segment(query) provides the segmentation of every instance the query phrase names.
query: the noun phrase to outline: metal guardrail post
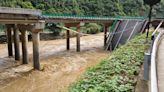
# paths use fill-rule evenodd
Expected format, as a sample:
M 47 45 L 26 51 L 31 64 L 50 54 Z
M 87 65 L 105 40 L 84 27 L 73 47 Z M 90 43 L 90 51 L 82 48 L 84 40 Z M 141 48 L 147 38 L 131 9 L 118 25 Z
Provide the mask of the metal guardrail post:
M 144 60 L 144 80 L 147 80 L 145 81 L 149 80 L 149 68 L 150 62 L 151 58 L 150 60 L 151 56 L 151 53 L 149 52 L 147 53 L 145 53 Z
M 154 43 L 156 36 L 154 35 L 152 35 L 151 40 L 152 40 L 151 43 L 150 52 L 152 55 L 152 51 Z
M 151 62 L 151 56 L 154 42 L 155 38 L 155 35 L 152 35 L 151 40 L 150 51 L 146 53 L 145 52 L 144 61 L 144 80 L 148 81 L 149 79 L 149 70 Z

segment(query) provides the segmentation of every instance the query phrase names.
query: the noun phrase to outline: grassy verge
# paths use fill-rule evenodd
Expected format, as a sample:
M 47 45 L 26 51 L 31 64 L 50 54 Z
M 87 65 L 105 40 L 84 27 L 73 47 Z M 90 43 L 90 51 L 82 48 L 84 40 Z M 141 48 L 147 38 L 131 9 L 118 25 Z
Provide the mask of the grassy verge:
M 136 81 L 137 83 L 136 77 L 139 73 L 140 68 L 143 63 L 144 59 L 144 52 L 147 47 L 144 43 L 145 43 L 145 34 L 144 34 L 136 37 L 125 45 L 121 46 L 120 48 L 113 52 L 111 57 L 109 59 L 103 60 L 100 64 L 96 66 L 91 68 L 83 75 L 81 80 L 75 83 L 69 88 L 69 92 L 133 92 L 135 89 Z

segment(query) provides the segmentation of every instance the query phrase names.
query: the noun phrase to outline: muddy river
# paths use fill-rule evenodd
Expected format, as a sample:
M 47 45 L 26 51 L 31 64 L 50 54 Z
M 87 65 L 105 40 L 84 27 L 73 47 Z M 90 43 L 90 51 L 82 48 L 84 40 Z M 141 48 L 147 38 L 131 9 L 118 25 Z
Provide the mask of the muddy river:
M 40 49 L 41 63 L 42 71 L 36 71 L 32 70 L 32 44 L 33 43 L 29 42 L 28 47 L 30 58 L 30 64 L 26 65 L 21 65 L 21 61 L 16 61 L 15 62 L 13 58 L 8 58 L 7 55 L 7 45 L 5 44 L 0 44 L 0 92 L 67 92 L 68 86 L 72 83 L 78 80 L 82 74 L 86 71 L 88 67 L 93 66 L 97 64 L 103 59 L 108 57 L 109 56 L 109 52 L 103 50 L 103 33 L 102 33 L 94 35 L 81 37 L 81 52 L 76 52 L 76 40 L 75 38 L 71 38 L 70 45 L 71 50 L 70 51 L 66 51 L 66 40 L 64 39 L 55 40 L 47 41 L 41 41 L 40 44 Z

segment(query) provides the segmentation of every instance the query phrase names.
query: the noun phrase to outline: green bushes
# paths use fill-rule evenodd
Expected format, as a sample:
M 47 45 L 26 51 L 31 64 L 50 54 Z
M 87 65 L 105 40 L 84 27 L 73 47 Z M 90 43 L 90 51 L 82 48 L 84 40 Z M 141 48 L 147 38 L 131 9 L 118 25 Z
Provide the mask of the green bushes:
M 81 28 L 83 33 L 91 34 L 95 34 L 100 32 L 101 30 L 101 26 L 95 23 L 90 23 L 86 24 Z
M 104 60 L 98 65 L 92 68 L 91 68 L 83 75 L 81 80 L 71 86 L 69 90 L 71 92 L 133 92 L 135 88 L 136 82 L 136 77 L 139 73 L 140 67 L 142 64 L 144 60 L 144 53 L 145 47 L 146 47 L 144 43 L 145 41 L 145 34 L 143 35 L 137 36 L 137 37 L 128 43 L 126 45 L 122 46 L 115 51 L 113 52 L 111 57 L 105 60 Z
M 5 30 L 5 29 L 4 25 L 0 24 L 0 32 L 4 32 Z
M 61 29 L 56 26 L 58 24 L 52 23 L 47 23 L 46 26 L 45 30 L 46 29 L 52 32 L 53 32 L 54 36 L 59 36 L 62 31 L 62 29 Z

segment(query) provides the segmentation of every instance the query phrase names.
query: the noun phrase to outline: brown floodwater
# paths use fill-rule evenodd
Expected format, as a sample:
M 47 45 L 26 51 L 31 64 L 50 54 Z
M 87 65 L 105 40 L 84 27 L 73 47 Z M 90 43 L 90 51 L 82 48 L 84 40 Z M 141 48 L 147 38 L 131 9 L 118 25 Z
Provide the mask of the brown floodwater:
M 76 40 L 75 38 L 71 38 L 71 50 L 69 51 L 64 50 L 66 49 L 65 45 L 66 41 L 65 39 L 54 40 L 48 41 L 41 41 L 40 44 L 40 49 L 41 63 L 42 71 L 36 71 L 32 70 L 32 44 L 33 43 L 29 42 L 28 47 L 30 58 L 30 64 L 26 65 L 20 65 L 21 63 L 20 61 L 16 61 L 15 62 L 13 58 L 8 58 L 7 55 L 7 48 L 6 44 L 0 44 L 0 92 L 67 92 L 69 85 L 78 80 L 83 73 L 88 69 L 86 68 L 93 66 L 97 64 L 103 59 L 107 58 L 109 56 L 109 52 L 103 50 L 103 33 L 102 33 L 94 35 L 81 37 L 81 52 L 76 52 Z

